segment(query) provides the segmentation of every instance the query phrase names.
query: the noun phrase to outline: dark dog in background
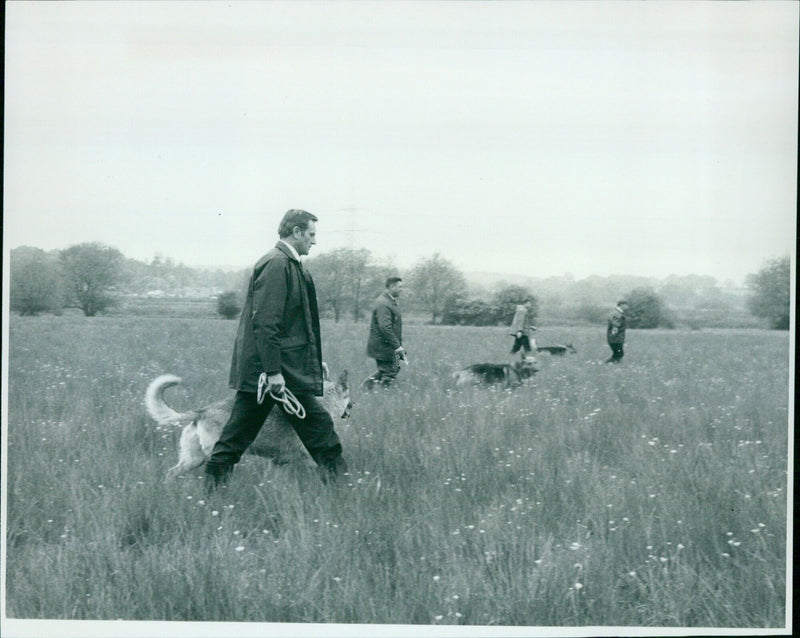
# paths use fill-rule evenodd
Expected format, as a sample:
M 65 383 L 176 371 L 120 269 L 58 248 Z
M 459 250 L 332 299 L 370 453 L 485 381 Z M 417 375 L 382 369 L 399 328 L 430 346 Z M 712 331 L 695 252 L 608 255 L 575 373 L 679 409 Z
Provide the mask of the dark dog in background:
M 473 364 L 453 374 L 457 386 L 461 387 L 474 385 L 483 386 L 499 385 L 506 389 L 510 389 L 519 386 L 524 380 L 533 376 L 537 370 L 534 364 L 529 358 L 523 361 L 517 361 L 511 364 L 483 363 Z
M 566 353 L 569 352 L 573 354 L 577 352 L 571 343 L 565 344 L 567 345 L 556 344 L 548 346 L 537 346 L 537 352 L 546 352 L 554 356 L 562 356 Z

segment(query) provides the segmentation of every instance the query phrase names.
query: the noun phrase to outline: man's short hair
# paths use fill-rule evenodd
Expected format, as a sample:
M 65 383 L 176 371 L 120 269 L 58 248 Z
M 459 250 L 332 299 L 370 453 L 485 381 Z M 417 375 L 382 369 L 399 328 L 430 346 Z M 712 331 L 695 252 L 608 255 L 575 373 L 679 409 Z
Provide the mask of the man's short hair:
M 311 221 L 319 221 L 316 216 L 304 210 L 298 209 L 289 209 L 284 215 L 280 223 L 278 231 L 279 237 L 282 239 L 292 235 L 294 227 L 299 227 L 303 232 L 307 229 Z
M 385 283 L 385 287 L 388 288 L 398 282 L 402 282 L 402 278 L 397 276 L 392 276 L 387 278 Z

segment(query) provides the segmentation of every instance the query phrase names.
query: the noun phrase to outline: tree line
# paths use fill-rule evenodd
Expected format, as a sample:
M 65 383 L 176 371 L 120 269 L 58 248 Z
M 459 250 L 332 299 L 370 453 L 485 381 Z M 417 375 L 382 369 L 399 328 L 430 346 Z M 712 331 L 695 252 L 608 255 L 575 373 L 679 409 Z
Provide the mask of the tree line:
M 21 315 L 60 314 L 65 308 L 77 308 L 89 317 L 111 310 L 122 295 L 194 295 L 217 298 L 217 312 L 224 317 L 236 318 L 240 312 L 249 270 L 227 271 L 189 267 L 158 256 L 148 263 L 126 258 L 115 248 L 91 241 L 54 252 L 25 246 L 10 251 L 10 308 Z M 407 283 L 406 309 L 427 314 L 431 323 L 454 325 L 505 325 L 510 323 L 516 306 L 529 298 L 533 301 L 532 314 L 537 318 L 541 303 L 554 304 L 562 302 L 556 294 L 535 294 L 528 285 L 500 283 L 491 290 L 469 281 L 454 264 L 438 253 L 422 259 L 402 273 L 391 261 L 376 259 L 368 249 L 339 248 L 304 260 L 304 265 L 313 274 L 321 312 L 337 322 L 345 318 L 357 321 L 369 316 L 372 304 L 389 276 L 402 276 Z M 556 283 L 579 298 L 590 299 L 589 291 L 602 291 L 604 304 L 584 300 L 575 307 L 576 318 L 592 323 L 605 322 L 609 305 L 622 295 L 629 300 L 629 325 L 633 328 L 674 327 L 674 315 L 664 298 L 690 301 L 698 289 L 703 291 L 703 305 L 715 307 L 722 313 L 726 307 L 712 278 L 690 276 L 682 280 L 670 279 L 657 290 L 642 279 L 641 285 L 622 290 L 622 283 L 594 277 L 577 282 L 570 280 Z M 768 261 L 761 270 L 747 277 L 747 308 L 753 316 L 762 318 L 771 328 L 788 330 L 790 319 L 790 259 L 785 257 Z M 603 288 L 614 287 L 615 295 Z

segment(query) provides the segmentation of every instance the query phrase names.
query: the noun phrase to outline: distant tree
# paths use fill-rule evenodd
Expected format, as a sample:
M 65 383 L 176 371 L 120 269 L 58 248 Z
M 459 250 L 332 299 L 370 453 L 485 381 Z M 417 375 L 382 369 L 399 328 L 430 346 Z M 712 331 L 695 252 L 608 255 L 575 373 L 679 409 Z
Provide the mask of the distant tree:
M 362 305 L 365 285 L 368 283 L 369 277 L 368 267 L 371 255 L 369 250 L 365 249 L 349 250 L 347 269 L 351 290 L 353 320 L 358 321 L 362 316 Z
M 349 304 L 352 294 L 350 285 L 349 271 L 350 257 L 348 249 L 339 249 L 321 254 L 307 261 L 306 266 L 313 276 L 318 298 L 323 309 L 332 310 L 335 322 L 340 320 L 342 313 Z
M 504 324 L 510 324 L 513 319 L 517 306 L 524 303 L 526 299 L 530 298 L 532 302 L 531 310 L 529 312 L 531 317 L 534 322 L 538 314 L 538 301 L 529 289 L 525 287 L 517 285 L 508 285 L 495 293 L 493 300 L 499 311 L 498 322 Z
M 462 273 L 449 261 L 437 253 L 428 259 L 424 259 L 417 263 L 411 271 L 409 284 L 414 295 L 423 309 L 431 314 L 431 321 L 435 324 L 440 317 L 443 309 L 444 303 L 448 296 L 466 291 L 466 282 Z
M 9 297 L 10 309 L 24 315 L 32 316 L 44 312 L 60 314 L 64 304 L 64 287 L 62 274 L 57 257 L 48 254 L 42 249 L 24 246 L 10 251 L 10 282 Z
M 122 279 L 123 255 L 116 249 L 96 242 L 74 245 L 61 252 L 60 259 L 64 272 L 68 298 L 67 306 L 80 308 L 86 316 L 94 316 L 105 311 L 115 303 L 113 292 Z
M 239 294 L 235 291 L 227 291 L 217 295 L 217 313 L 226 319 L 232 319 L 238 317 L 241 312 L 242 307 L 239 298 Z
M 749 275 L 746 280 L 746 284 L 751 293 L 747 301 L 748 310 L 754 315 L 768 320 L 771 328 L 787 331 L 790 327 L 790 289 L 791 283 L 790 260 L 788 256 L 769 261 L 758 273 Z
M 629 307 L 626 313 L 628 328 L 650 329 L 660 327 L 673 328 L 674 324 L 663 301 L 652 289 L 640 288 L 630 292 L 627 297 Z

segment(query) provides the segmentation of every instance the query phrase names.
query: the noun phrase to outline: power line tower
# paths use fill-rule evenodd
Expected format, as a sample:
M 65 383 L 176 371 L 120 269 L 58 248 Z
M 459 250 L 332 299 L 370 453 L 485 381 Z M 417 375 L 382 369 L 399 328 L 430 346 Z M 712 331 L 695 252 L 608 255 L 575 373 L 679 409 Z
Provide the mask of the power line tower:
M 359 213 L 364 212 L 375 215 L 375 211 L 370 209 L 360 208 L 355 206 L 345 207 L 332 211 L 336 213 L 341 212 L 348 214 L 348 225 L 342 230 L 331 232 L 336 233 L 344 233 L 347 237 L 347 245 L 349 249 L 355 250 L 355 235 L 361 233 L 368 233 L 377 234 L 376 230 L 369 228 L 359 227 L 357 223 L 357 217 Z

